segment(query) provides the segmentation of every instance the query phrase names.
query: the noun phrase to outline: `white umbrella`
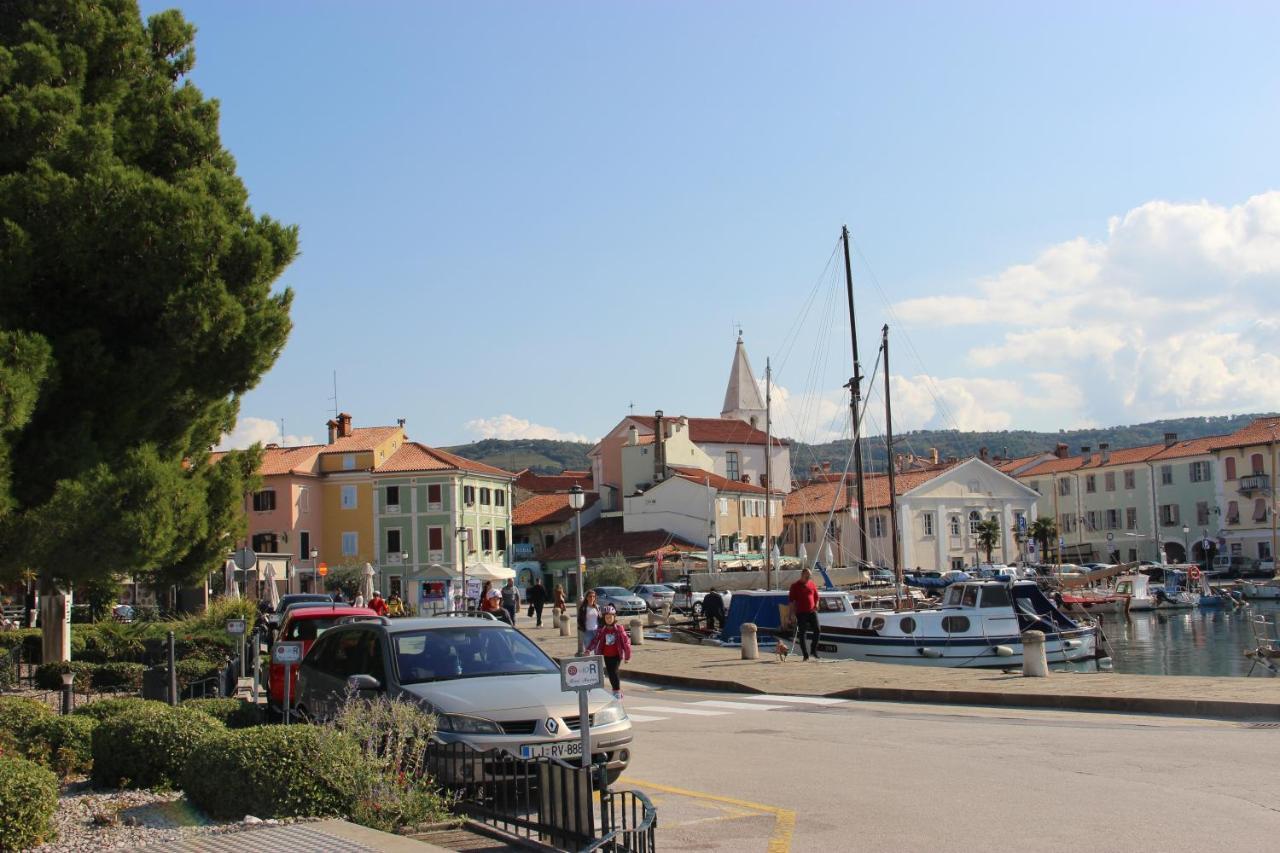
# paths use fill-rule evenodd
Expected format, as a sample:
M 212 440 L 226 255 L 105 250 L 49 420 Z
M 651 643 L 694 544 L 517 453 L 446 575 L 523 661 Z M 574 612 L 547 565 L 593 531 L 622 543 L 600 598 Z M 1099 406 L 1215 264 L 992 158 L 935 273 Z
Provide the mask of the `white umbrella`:
M 265 587 L 265 594 L 270 605 L 273 611 L 278 607 L 280 598 L 277 582 L 275 568 L 273 562 L 267 561 L 263 576 Z
M 831 568 L 833 565 L 833 554 L 831 542 L 829 540 L 824 543 L 822 554 L 822 561 L 824 568 Z
M 364 573 L 363 581 L 361 587 L 361 593 L 366 603 L 372 600 L 374 593 L 374 569 L 370 563 L 366 563 Z
M 468 580 L 504 580 L 516 577 L 516 572 L 512 569 L 497 564 L 483 563 L 468 564 L 467 569 Z
M 227 560 L 224 567 L 224 596 L 234 598 L 239 598 L 240 596 L 238 585 L 236 581 L 236 566 L 233 560 Z

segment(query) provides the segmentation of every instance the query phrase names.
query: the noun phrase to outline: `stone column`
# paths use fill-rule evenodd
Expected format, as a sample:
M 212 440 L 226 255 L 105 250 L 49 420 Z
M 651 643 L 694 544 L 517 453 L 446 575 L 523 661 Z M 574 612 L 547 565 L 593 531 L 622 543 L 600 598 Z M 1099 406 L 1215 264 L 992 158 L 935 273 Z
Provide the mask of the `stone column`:
M 632 618 L 629 623 L 629 627 L 630 639 L 633 646 L 641 645 L 644 643 L 643 622 L 638 618 Z
M 949 559 L 950 543 L 950 520 L 948 516 L 948 510 L 945 505 L 939 503 L 935 510 L 935 531 L 937 560 L 936 571 L 947 571 L 950 567 Z
M 757 627 L 754 623 L 743 623 L 741 627 L 741 656 L 743 660 L 754 660 L 758 659 Z
M 1021 637 L 1023 648 L 1023 676 L 1028 677 L 1047 677 L 1049 673 L 1045 648 L 1045 633 L 1037 630 L 1030 630 L 1022 633 Z

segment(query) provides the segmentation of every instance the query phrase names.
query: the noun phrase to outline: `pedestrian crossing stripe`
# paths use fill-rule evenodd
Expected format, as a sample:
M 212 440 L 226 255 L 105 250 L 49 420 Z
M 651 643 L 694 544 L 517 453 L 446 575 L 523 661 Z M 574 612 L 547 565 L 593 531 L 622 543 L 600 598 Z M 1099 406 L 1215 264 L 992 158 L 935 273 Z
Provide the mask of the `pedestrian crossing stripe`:
M 666 717 L 639 715 L 628 712 L 628 716 L 631 722 L 636 723 L 645 723 L 666 720 Z
M 710 710 L 668 705 L 645 705 L 643 706 L 634 706 L 636 710 L 663 713 L 678 714 L 696 716 L 719 716 L 728 715 L 730 711 Z
M 778 702 L 824 706 L 847 704 L 850 700 L 828 697 L 796 696 L 767 694 L 761 694 L 748 697 L 751 701 L 769 702 Z
M 787 707 L 784 705 L 772 705 L 759 703 L 743 702 L 736 702 L 717 700 L 704 700 L 692 704 L 699 707 L 705 707 L 724 708 L 732 710 L 762 711 L 773 710 L 777 710 Z

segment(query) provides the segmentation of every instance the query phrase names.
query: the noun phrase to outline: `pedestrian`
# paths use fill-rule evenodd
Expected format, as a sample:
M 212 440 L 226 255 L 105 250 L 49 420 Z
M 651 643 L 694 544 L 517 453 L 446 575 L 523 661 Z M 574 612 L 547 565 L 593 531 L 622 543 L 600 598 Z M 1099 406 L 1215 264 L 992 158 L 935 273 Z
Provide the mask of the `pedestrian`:
M 558 584 L 554 588 L 553 611 L 557 611 L 557 621 L 559 615 L 566 613 L 567 609 L 567 603 L 564 589 L 562 585 Z
M 333 600 L 334 603 L 346 604 L 346 599 L 341 589 L 340 588 L 334 593 Z
M 584 650 L 588 654 L 599 654 L 603 657 L 611 688 L 618 699 L 622 699 L 619 671 L 621 663 L 630 660 L 632 651 L 630 639 L 627 631 L 618 621 L 615 608 L 611 605 L 606 605 L 603 611 L 601 626 Z
M 821 635 L 817 614 L 819 596 L 816 586 L 812 580 L 812 573 L 808 567 L 801 570 L 800 578 L 791 585 L 788 594 L 792 617 L 796 625 L 796 634 L 805 662 L 811 658 L 818 659 L 818 646 Z M 806 648 L 805 635 L 812 631 L 812 641 L 810 646 Z
M 354 602 L 354 606 L 358 608 L 363 608 L 365 605 L 365 599 L 363 594 L 357 594 Z
M 542 627 L 543 610 L 547 599 L 547 590 L 543 580 L 539 580 L 532 585 L 529 589 L 527 597 L 529 605 L 529 616 L 536 618 L 536 627 Z
M 487 580 L 483 582 L 479 597 L 479 608 L 482 613 L 492 613 L 496 616 L 496 611 L 500 609 L 499 600 L 499 596 L 496 590 L 493 590 L 491 581 Z
M 387 615 L 390 617 L 401 617 L 405 615 L 405 611 L 403 601 L 398 593 L 392 592 L 386 602 Z
M 588 590 L 578 608 L 577 618 L 579 631 L 584 649 L 591 643 L 598 629 L 600 622 L 601 611 L 597 603 L 597 595 L 595 590 Z
M 369 603 L 369 609 L 373 610 L 378 616 L 385 616 L 387 612 L 387 605 L 385 601 L 382 597 L 380 591 L 375 591 L 372 598 Z
M 725 619 L 725 611 L 723 599 L 713 586 L 704 598 L 703 603 L 703 614 L 706 618 L 708 631 L 714 632 L 718 621 L 720 629 L 724 629 Z
M 516 586 L 513 578 L 509 578 L 501 591 L 500 595 L 501 605 L 506 614 L 508 623 L 515 626 L 516 614 L 520 604 L 521 598 L 519 590 Z

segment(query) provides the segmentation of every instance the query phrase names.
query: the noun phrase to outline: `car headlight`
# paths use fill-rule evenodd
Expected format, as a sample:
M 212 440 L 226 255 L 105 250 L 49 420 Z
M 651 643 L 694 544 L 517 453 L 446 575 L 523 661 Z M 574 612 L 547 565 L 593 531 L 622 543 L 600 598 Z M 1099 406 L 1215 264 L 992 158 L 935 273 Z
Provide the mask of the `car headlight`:
M 459 734 L 502 734 L 501 729 L 497 723 L 481 718 L 455 714 L 436 714 L 438 731 Z
M 603 709 L 595 713 L 592 717 L 592 726 L 602 726 L 609 725 L 620 722 L 628 718 L 625 710 L 620 702 L 615 700 Z

